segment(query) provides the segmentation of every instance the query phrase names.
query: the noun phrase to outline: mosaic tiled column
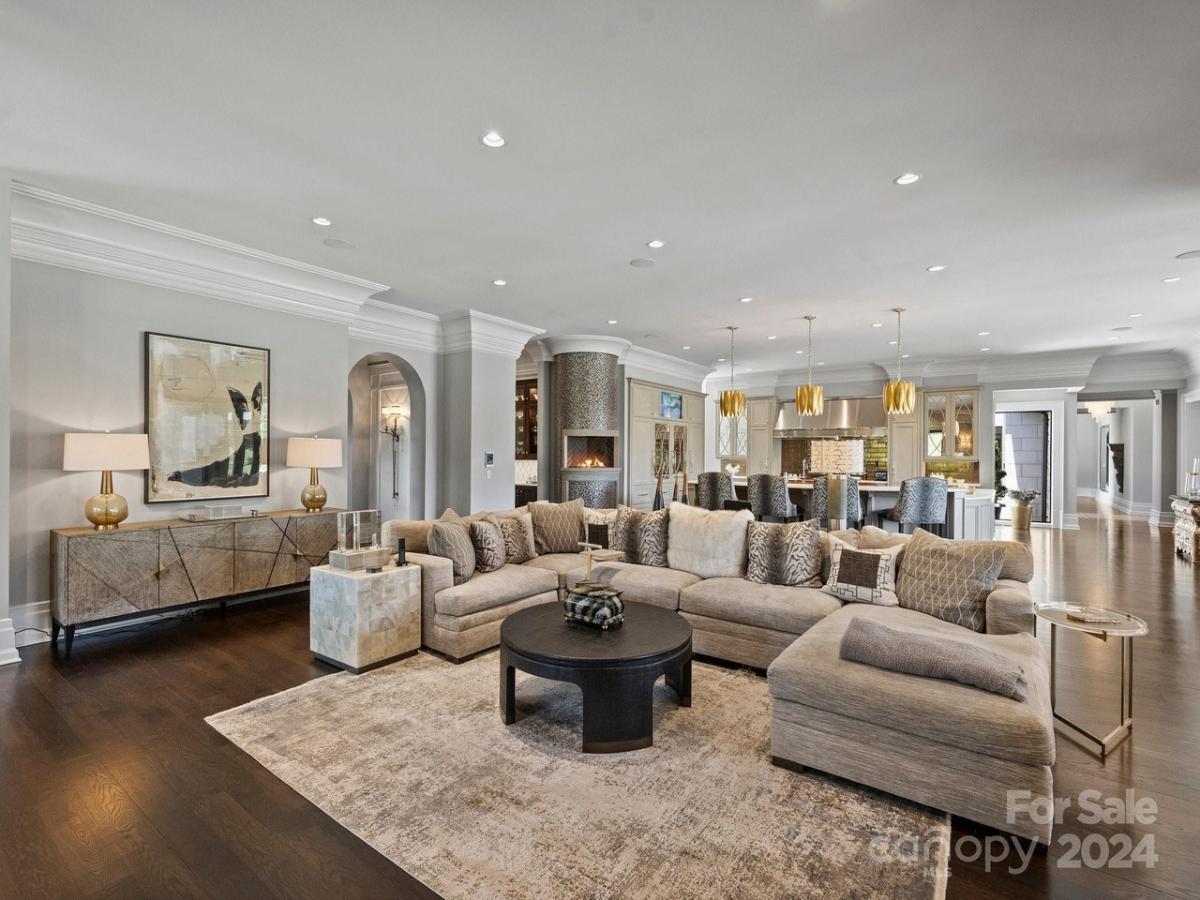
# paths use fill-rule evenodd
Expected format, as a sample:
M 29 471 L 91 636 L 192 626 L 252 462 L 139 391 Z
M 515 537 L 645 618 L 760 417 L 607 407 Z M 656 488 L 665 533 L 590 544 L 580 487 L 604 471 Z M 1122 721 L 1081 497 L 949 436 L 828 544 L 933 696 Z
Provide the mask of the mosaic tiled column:
M 563 453 L 563 432 L 573 430 L 606 431 L 619 430 L 618 403 L 619 382 L 618 373 L 619 357 L 611 353 L 588 351 L 561 352 L 554 356 L 555 439 L 554 446 L 556 477 L 560 478 Z M 615 506 L 617 502 L 619 471 L 601 473 L 569 482 L 563 490 L 563 501 L 582 496 L 586 505 L 594 508 Z

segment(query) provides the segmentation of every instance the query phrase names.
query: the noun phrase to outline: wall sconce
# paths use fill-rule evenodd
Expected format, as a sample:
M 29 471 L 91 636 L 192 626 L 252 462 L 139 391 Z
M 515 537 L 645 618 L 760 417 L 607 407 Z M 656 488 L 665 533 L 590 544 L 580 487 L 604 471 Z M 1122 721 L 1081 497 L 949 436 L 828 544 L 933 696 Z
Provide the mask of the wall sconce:
M 392 459 L 392 477 L 393 485 L 392 500 L 399 500 L 398 479 L 399 454 L 405 433 L 404 422 L 409 416 L 403 407 L 395 406 L 388 406 L 381 409 L 380 414 L 384 427 L 380 429 L 380 434 L 391 437 Z

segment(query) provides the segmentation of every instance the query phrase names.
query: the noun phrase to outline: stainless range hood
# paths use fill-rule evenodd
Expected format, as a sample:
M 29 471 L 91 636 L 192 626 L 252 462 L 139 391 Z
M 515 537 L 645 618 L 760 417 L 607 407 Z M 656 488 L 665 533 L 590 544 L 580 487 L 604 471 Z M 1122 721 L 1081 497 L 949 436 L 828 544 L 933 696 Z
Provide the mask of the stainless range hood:
M 775 423 L 774 436 L 778 438 L 823 438 L 883 436 L 887 434 L 887 419 L 880 396 L 860 398 L 840 398 L 826 399 L 823 412 L 820 416 L 801 416 L 796 413 L 794 401 L 781 401 Z

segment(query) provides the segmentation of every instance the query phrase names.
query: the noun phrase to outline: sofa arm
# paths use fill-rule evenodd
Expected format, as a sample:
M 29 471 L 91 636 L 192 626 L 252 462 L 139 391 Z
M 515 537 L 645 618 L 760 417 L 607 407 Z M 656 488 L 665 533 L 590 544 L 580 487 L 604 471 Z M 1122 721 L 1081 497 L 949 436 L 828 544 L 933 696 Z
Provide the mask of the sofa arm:
M 1023 633 L 1036 634 L 1035 625 L 1034 604 L 1027 584 L 1009 579 L 1000 579 L 991 593 L 987 597 L 985 606 L 986 630 L 987 634 L 1010 634 Z
M 435 598 L 440 591 L 453 586 L 453 565 L 449 559 L 422 553 L 406 553 L 407 561 L 421 566 L 422 644 L 429 646 L 428 636 L 433 627 L 435 612 Z

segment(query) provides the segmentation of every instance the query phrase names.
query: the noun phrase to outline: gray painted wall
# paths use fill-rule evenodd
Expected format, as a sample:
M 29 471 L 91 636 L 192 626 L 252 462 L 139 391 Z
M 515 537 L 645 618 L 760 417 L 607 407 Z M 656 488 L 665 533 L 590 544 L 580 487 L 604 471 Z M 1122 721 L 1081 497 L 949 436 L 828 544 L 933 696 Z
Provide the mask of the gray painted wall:
M 515 501 L 515 429 L 514 394 L 516 375 L 515 357 L 489 351 L 465 350 L 444 354 L 442 362 L 443 393 L 442 426 L 441 482 L 443 503 L 463 515 L 478 511 L 511 508 Z M 484 452 L 494 453 L 494 464 L 490 471 L 484 465 Z
M 15 648 L 15 637 L 10 616 L 9 558 L 10 554 L 10 497 L 12 474 L 10 468 L 10 433 L 11 350 L 11 208 L 10 173 L 0 169 L 0 348 L 0 414 L 0 474 L 0 530 L 0 664 L 16 663 L 18 659 Z
M 49 529 L 84 524 L 81 504 L 97 490 L 99 474 L 61 472 L 64 431 L 140 431 L 144 426 L 144 331 L 152 331 L 245 344 L 271 349 L 270 422 L 270 496 L 243 502 L 265 510 L 297 508 L 308 471 L 285 467 L 287 437 L 313 435 L 346 439 L 347 332 L 344 326 L 30 262 L 14 261 L 12 273 L 12 451 L 11 566 L 8 582 L 14 606 L 49 600 Z M 129 500 L 130 521 L 175 517 L 198 504 L 143 504 L 144 476 L 140 473 L 114 473 L 115 489 Z M 345 469 L 322 471 L 331 506 L 346 505 Z

